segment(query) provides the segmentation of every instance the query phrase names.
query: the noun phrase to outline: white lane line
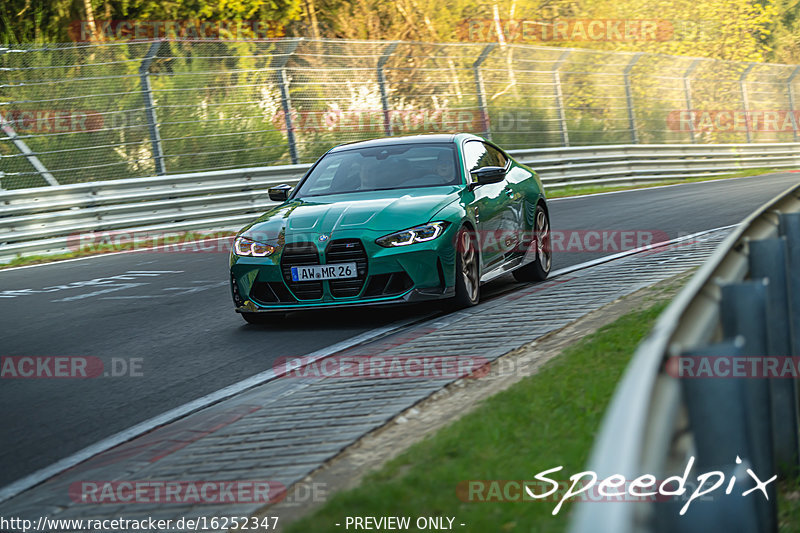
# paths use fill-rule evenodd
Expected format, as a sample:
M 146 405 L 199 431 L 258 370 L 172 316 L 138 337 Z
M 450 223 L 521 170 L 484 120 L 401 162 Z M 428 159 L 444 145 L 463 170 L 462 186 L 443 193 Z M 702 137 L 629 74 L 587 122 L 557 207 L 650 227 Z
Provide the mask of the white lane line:
M 124 283 L 120 284 L 103 284 L 104 288 L 100 290 L 59 299 L 51 300 L 51 302 L 70 302 L 84 299 L 122 290 L 148 285 L 148 283 Z
M 78 464 L 121 444 L 131 440 L 158 427 L 169 423 L 229 398 L 247 390 L 275 379 L 285 373 L 270 369 L 180 406 L 106 438 L 50 465 L 5 486 L 0 489 L 0 503 L 10 499 L 19 494 Z M 303 357 L 304 362 L 312 363 L 341 351 L 388 334 L 430 317 L 428 314 L 423 316 L 401 321 L 371 330 L 314 352 Z

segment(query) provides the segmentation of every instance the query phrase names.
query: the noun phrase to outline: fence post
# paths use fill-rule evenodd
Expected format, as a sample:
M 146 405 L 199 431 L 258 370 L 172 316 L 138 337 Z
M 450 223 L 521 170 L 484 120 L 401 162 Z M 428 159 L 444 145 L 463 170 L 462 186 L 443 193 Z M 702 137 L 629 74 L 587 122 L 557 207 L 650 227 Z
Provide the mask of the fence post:
M 139 69 L 141 89 L 145 107 L 145 111 L 148 124 L 156 172 L 159 175 L 165 175 L 166 173 L 162 146 L 157 123 L 157 118 L 152 93 L 149 69 L 152 62 L 162 45 L 163 41 L 153 42 L 142 62 Z
M 386 82 L 384 70 L 384 67 L 391 55 L 400 43 L 394 42 L 386 46 L 379 59 L 377 65 L 377 76 L 381 97 L 384 127 L 385 134 L 388 136 L 392 136 L 392 129 L 390 113 L 388 101 L 388 94 L 386 88 Z
M 19 136 L 11 124 L 6 119 L 4 115 L 0 112 L 0 127 L 9 139 L 26 158 L 33 168 L 46 180 L 49 185 L 53 186 L 60 185 L 55 178 L 41 162 L 35 154 Z M 10 51 L 8 48 L 0 48 L 0 56 Z M 5 173 L 1 173 L 2 177 L 5 177 Z
M 799 138 L 798 133 L 798 126 L 796 118 L 794 114 L 795 106 L 795 98 L 793 86 L 793 81 L 796 76 L 800 73 L 800 65 L 794 69 L 794 70 L 790 76 L 787 80 L 788 98 L 789 99 L 790 115 L 793 127 L 793 137 L 796 142 Z
M 643 54 L 642 52 L 637 52 L 633 57 L 623 71 L 625 90 L 629 122 L 629 128 L 631 132 L 631 140 L 633 144 L 638 144 L 638 136 L 635 123 L 635 116 L 631 86 L 630 81 L 630 72 Z
M 696 68 L 699 63 L 700 59 L 695 59 L 690 65 L 685 72 L 683 78 L 684 92 L 686 109 L 689 114 L 689 127 L 691 142 L 695 143 L 697 142 L 694 129 L 694 120 L 692 114 L 691 87 L 690 76 Z
M 287 52 L 280 57 L 274 66 L 279 69 L 279 81 L 282 107 L 287 131 L 287 140 L 292 164 L 297 164 L 299 163 L 294 127 L 291 115 L 291 101 L 289 91 L 289 82 L 285 66 L 289 59 L 296 49 L 299 44 L 300 40 L 296 40 L 288 44 Z
M 486 136 L 490 141 L 492 137 L 485 97 L 485 89 L 480 71 L 480 67 L 490 53 L 497 45 L 496 43 L 486 45 L 472 66 L 476 89 L 478 104 L 481 114 L 483 130 L 482 134 Z
M 750 129 L 749 102 L 746 87 L 746 78 L 755 65 L 755 63 L 750 63 L 741 75 L 739 80 L 742 103 L 745 115 L 746 137 L 746 142 L 751 143 L 752 141 L 752 137 Z
M 566 61 L 567 57 L 571 54 L 572 50 L 565 50 L 554 64 L 553 73 L 553 78 L 559 124 L 562 143 L 563 146 L 569 146 L 569 140 L 567 123 L 565 113 L 565 108 L 559 70 L 562 64 Z

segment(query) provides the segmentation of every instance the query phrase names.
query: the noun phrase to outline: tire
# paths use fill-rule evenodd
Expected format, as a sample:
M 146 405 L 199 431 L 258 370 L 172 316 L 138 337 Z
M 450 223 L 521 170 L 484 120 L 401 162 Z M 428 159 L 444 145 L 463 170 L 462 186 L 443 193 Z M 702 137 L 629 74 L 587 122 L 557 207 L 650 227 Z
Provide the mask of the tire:
M 242 317 L 247 323 L 255 325 L 267 325 L 272 324 L 283 318 L 284 315 L 280 313 L 263 313 L 244 312 L 240 313 Z
M 479 256 L 477 246 L 477 240 L 474 233 L 466 228 L 460 228 L 456 238 L 456 270 L 455 295 L 451 302 L 456 309 L 477 305 L 480 299 Z
M 550 272 L 552 264 L 552 251 L 549 218 L 541 204 L 537 204 L 534 219 L 534 241 L 536 249 L 536 256 L 535 260 L 513 271 L 512 274 L 517 281 L 524 282 L 531 282 L 542 281 L 546 279 Z

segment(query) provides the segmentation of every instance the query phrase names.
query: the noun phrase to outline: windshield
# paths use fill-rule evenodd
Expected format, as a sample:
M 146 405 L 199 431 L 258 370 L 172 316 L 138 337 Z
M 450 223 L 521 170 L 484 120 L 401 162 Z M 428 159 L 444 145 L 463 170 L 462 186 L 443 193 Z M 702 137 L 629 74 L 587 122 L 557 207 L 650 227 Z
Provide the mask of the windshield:
M 456 152 L 452 143 L 441 143 L 421 144 L 417 143 L 361 148 L 330 153 L 323 158 L 298 188 L 295 198 L 357 192 L 460 184 L 463 180 L 456 170 Z

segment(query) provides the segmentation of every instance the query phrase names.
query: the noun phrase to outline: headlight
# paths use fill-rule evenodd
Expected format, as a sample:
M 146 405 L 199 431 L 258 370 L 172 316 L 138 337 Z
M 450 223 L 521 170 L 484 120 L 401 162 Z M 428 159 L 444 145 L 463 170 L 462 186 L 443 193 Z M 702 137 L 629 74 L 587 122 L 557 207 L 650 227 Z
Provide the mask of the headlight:
M 261 243 L 245 237 L 240 237 L 235 238 L 234 245 L 234 254 L 241 256 L 264 257 L 271 255 L 275 251 L 275 247 L 267 244 Z
M 376 243 L 384 247 L 391 247 L 402 246 L 434 240 L 444 232 L 449 223 L 442 221 L 437 221 L 398 232 L 387 235 L 377 239 Z

